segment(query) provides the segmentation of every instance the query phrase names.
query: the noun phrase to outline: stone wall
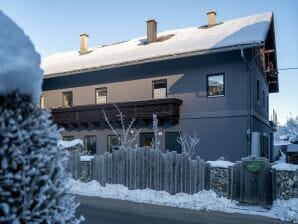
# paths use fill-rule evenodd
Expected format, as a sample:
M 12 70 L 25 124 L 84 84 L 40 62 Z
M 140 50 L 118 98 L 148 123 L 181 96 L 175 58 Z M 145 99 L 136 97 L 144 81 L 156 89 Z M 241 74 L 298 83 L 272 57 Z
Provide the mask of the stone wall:
M 228 197 L 229 193 L 229 170 L 228 168 L 216 167 L 210 167 L 210 175 L 209 179 L 210 183 L 209 184 L 210 190 L 212 190 L 219 196 Z
M 274 175 L 273 182 L 273 189 L 274 187 L 273 193 L 274 199 L 282 199 L 287 200 L 291 198 L 298 198 L 298 171 L 291 171 L 277 170 L 273 170 L 273 177 Z
M 91 181 L 91 161 L 80 161 L 79 165 L 80 167 L 80 173 L 79 177 L 80 181 L 84 182 L 88 182 Z

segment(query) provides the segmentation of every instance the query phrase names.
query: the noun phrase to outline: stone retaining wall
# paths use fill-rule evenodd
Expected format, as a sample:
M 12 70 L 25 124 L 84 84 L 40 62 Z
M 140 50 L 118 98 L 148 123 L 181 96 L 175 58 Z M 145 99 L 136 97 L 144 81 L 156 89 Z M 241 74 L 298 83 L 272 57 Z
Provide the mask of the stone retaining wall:
M 287 171 L 273 170 L 273 177 L 274 175 L 273 182 L 273 191 L 274 199 L 282 199 L 287 200 L 291 198 L 298 198 L 298 172 L 296 171 Z

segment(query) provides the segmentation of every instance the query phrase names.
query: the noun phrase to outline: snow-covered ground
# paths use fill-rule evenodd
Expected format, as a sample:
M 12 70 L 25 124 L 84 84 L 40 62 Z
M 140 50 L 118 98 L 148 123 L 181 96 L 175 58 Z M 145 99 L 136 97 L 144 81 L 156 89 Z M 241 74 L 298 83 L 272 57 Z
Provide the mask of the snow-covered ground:
M 259 215 L 279 219 L 285 221 L 291 221 L 298 224 L 298 198 L 292 199 L 287 201 L 283 200 L 276 200 L 270 210 L 268 210 L 259 206 L 238 206 L 237 202 L 223 197 L 217 197 L 213 191 L 202 191 L 192 195 L 181 193 L 175 195 L 171 195 L 164 191 L 157 191 L 149 189 L 139 190 L 128 190 L 128 188 L 122 185 L 114 185 L 108 184 L 104 187 L 94 180 L 90 182 L 86 183 L 70 179 L 68 183 L 73 194 L 98 197 L 124 200 L 136 202 L 176 207 L 197 210 L 218 211 L 232 213 L 237 213 Z

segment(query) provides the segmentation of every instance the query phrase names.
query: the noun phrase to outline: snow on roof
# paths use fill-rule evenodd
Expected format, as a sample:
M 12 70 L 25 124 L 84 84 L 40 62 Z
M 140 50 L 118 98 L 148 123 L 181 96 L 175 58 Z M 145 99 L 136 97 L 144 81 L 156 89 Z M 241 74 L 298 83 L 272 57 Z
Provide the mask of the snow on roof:
M 162 41 L 146 44 L 146 37 L 137 38 L 129 41 L 114 44 L 95 47 L 90 49 L 90 53 L 84 55 L 80 55 L 79 51 L 65 52 L 55 54 L 43 59 L 41 66 L 48 77 L 58 75 L 79 73 L 85 71 L 92 71 L 112 67 L 138 63 L 165 59 L 179 57 L 187 55 L 192 55 L 210 53 L 217 51 L 224 51 L 233 48 L 258 46 L 263 44 L 269 29 L 272 16 L 272 12 L 267 12 L 259 14 L 227 21 L 210 28 L 205 27 L 193 27 L 176 30 L 167 31 L 158 33 L 158 38 Z
M 298 152 L 298 144 L 289 144 L 287 147 L 287 152 Z
M 0 27 L 1 27 L 0 44 L 0 95 L 6 95 L 11 93 L 17 90 L 22 94 L 31 95 L 35 103 L 38 102 L 41 91 L 42 75 L 42 71 L 40 68 L 40 58 L 39 54 L 35 51 L 34 46 L 30 40 L 28 36 L 25 35 L 23 30 L 17 25 L 0 10 Z
M 207 163 L 209 163 L 211 167 L 226 168 L 230 167 L 228 166 L 232 166 L 235 164 L 229 161 L 219 160 L 215 160 L 217 161 L 207 161 Z
M 294 165 L 289 163 L 284 163 L 284 162 L 282 163 L 277 163 L 277 164 L 272 166 L 273 169 L 283 171 L 298 171 L 298 165 Z
M 73 139 L 75 140 L 67 141 L 61 140 L 58 142 L 58 146 L 59 145 L 64 148 L 69 148 L 74 147 L 78 145 L 83 145 L 83 141 L 80 139 Z

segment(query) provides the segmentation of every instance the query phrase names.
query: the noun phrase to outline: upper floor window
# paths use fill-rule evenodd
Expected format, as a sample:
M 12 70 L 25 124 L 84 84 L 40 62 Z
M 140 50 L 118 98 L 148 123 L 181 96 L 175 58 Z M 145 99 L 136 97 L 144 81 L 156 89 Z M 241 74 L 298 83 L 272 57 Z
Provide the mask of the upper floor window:
M 45 109 L 45 100 L 44 95 L 41 95 L 40 98 L 39 104 L 39 108 L 44 109 Z
M 96 96 L 96 104 L 103 104 L 107 103 L 107 88 L 105 87 L 101 88 L 99 88 L 95 90 L 96 94 L 95 92 Z
M 153 99 L 157 99 L 166 98 L 167 96 L 167 80 L 165 79 L 161 80 L 154 80 L 152 84 L 153 91 L 152 96 L 153 94 Z
M 215 74 L 207 75 L 207 95 L 208 97 L 219 96 L 224 96 L 225 94 L 225 86 L 224 73 L 217 73 L 219 74 Z
M 73 106 L 73 96 L 72 91 L 67 91 L 69 92 L 63 92 L 63 107 L 68 107 Z
M 260 83 L 258 79 L 257 81 L 257 90 L 256 88 L 257 94 L 257 101 L 260 101 Z

